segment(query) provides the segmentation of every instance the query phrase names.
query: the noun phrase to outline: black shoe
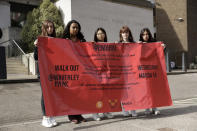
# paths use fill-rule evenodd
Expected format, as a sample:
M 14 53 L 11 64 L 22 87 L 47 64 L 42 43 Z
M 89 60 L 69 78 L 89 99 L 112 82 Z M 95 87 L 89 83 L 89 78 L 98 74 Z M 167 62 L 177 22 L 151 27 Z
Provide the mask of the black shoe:
M 87 120 L 83 117 L 81 116 L 83 115 L 79 115 L 78 118 L 79 121 L 83 122 L 87 122 Z

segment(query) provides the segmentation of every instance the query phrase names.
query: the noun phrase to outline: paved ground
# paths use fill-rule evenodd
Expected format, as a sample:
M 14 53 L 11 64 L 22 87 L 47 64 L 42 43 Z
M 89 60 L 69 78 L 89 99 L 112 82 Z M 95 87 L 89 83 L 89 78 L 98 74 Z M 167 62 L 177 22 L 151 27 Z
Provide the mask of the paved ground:
M 89 121 L 85 123 L 77 124 L 79 125 L 70 124 L 66 116 L 62 117 L 58 117 L 55 119 L 59 122 L 59 126 L 49 129 L 45 128 L 40 125 L 42 116 L 41 117 L 40 100 L 41 93 L 40 90 L 40 86 L 38 82 L 29 83 L 7 84 L 0 84 L 0 131 L 64 131 L 70 131 L 74 130 L 83 131 L 197 131 L 197 72 L 184 74 L 178 73 L 168 75 L 171 93 L 173 99 L 174 105 L 170 107 L 160 108 L 162 114 L 158 116 L 145 116 L 143 110 L 139 110 L 138 112 L 140 116 L 137 118 L 122 117 L 121 113 L 113 113 L 116 117 L 113 119 L 107 119 L 102 121 L 96 122 L 91 119 L 90 115 L 84 115 Z

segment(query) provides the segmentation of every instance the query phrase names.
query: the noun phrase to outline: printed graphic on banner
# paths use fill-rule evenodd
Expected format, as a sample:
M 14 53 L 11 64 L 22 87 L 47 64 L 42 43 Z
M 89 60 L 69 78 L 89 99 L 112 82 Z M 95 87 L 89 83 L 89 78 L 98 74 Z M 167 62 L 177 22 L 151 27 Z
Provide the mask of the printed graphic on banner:
M 63 115 L 95 113 L 104 112 L 117 112 L 122 110 L 121 104 L 125 110 L 138 109 L 142 109 L 154 107 L 168 106 L 172 104 L 165 68 L 163 49 L 160 42 L 147 44 L 126 43 L 96 43 L 92 42 L 74 43 L 70 40 L 54 38 L 40 37 L 38 47 L 40 76 L 47 116 L 58 116 Z

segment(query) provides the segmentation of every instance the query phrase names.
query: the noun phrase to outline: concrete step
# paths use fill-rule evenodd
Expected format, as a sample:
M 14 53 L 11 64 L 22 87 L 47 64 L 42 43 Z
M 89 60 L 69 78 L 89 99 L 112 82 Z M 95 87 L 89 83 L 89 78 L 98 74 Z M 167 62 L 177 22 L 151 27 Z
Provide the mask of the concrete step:
M 12 58 L 7 58 L 6 61 L 7 70 L 7 74 L 28 74 L 28 70 L 25 66 L 23 63 L 22 65 L 20 59 Z
M 8 70 L 8 68 L 14 68 L 27 69 L 24 65 L 8 65 L 6 66 Z
M 21 65 L 25 65 L 23 63 L 19 62 L 11 61 L 13 62 L 8 61 L 10 62 L 6 62 L 6 65 L 15 65 L 13 64 Z
M 8 70 L 7 73 L 8 74 L 28 74 L 28 71 L 12 71 Z
M 28 69 L 23 65 L 8 65 L 6 66 L 8 70 L 8 68 L 15 68 Z

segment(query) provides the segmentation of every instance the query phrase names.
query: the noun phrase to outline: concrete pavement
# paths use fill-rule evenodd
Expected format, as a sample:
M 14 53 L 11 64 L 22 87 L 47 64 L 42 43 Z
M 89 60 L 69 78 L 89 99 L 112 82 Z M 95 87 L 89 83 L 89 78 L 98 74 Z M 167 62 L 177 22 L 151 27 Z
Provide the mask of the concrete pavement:
M 0 131 L 70 131 L 74 130 L 83 131 L 197 131 L 197 72 L 193 72 L 184 74 L 180 73 L 169 75 L 168 76 L 169 83 L 174 105 L 170 107 L 159 108 L 162 114 L 158 116 L 144 116 L 144 110 L 138 110 L 139 117 L 135 118 L 129 117 L 123 117 L 120 112 L 114 113 L 115 117 L 114 119 L 106 119 L 98 122 L 91 119 L 91 115 L 83 115 L 90 121 L 83 123 L 76 125 L 69 123 L 67 116 L 60 117 L 56 117 L 56 119 L 59 123 L 59 126 L 52 128 L 45 128 L 40 125 L 42 116 L 41 114 L 40 101 L 41 94 L 40 89 L 40 85 L 38 82 L 30 83 L 4 84 L 0 84 Z

